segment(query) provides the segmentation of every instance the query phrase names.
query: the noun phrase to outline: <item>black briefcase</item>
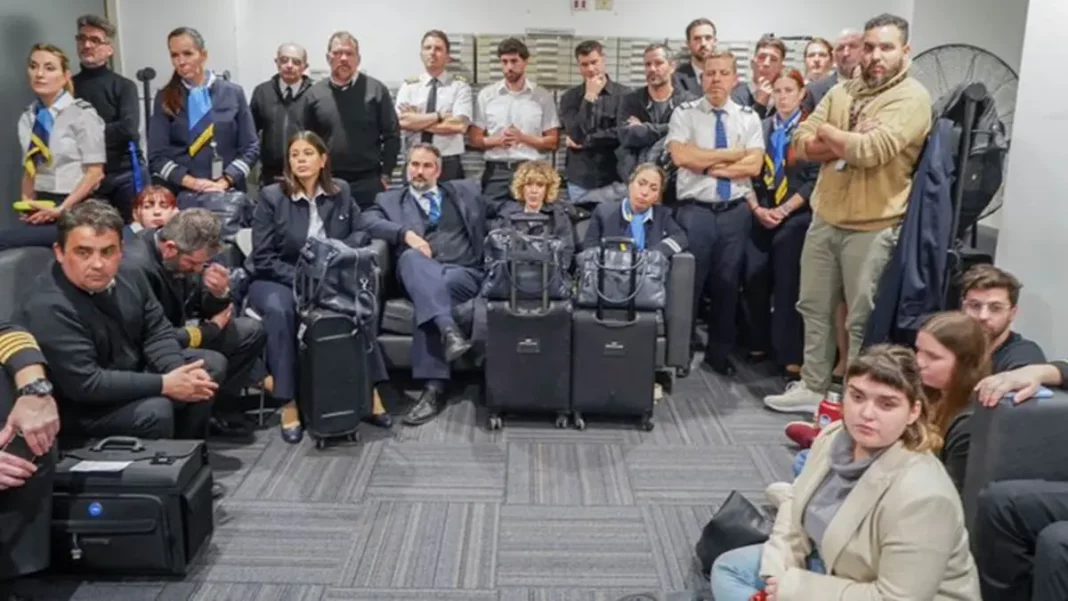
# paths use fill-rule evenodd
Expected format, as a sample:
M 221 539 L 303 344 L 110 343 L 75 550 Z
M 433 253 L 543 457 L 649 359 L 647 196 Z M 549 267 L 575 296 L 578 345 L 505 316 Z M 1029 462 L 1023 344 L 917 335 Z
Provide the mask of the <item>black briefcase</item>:
M 125 575 L 184 575 L 198 553 L 213 534 L 212 475 L 204 442 L 189 440 L 143 440 L 127 437 L 111 437 L 87 447 L 66 451 L 57 466 L 54 483 L 52 531 L 52 569 L 61 572 Z
M 327 310 L 313 309 L 302 314 L 299 339 L 299 387 L 298 402 L 304 428 L 315 440 L 317 448 L 324 448 L 329 439 L 345 438 L 351 442 L 358 441 L 357 429 L 362 420 L 371 413 L 373 393 L 370 363 L 375 341 L 364 326 L 359 325 L 349 316 Z
M 484 368 L 486 405 L 489 412 L 488 428 L 494 430 L 502 427 L 501 413 L 556 414 L 556 427 L 567 427 L 570 409 L 571 301 L 550 301 L 550 264 L 542 261 L 540 300 L 522 300 L 515 280 L 510 281 L 511 297 L 508 301 L 487 301 L 487 326 L 485 364 Z

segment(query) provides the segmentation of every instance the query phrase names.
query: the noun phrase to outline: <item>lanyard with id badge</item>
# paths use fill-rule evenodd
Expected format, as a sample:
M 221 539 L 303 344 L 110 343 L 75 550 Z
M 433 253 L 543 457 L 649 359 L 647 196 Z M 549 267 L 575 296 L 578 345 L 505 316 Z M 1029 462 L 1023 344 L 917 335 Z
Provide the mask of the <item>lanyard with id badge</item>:
M 210 144 L 212 152 L 211 169 L 211 180 L 220 180 L 223 176 L 223 159 L 219 154 L 217 148 L 217 142 L 213 139 Z

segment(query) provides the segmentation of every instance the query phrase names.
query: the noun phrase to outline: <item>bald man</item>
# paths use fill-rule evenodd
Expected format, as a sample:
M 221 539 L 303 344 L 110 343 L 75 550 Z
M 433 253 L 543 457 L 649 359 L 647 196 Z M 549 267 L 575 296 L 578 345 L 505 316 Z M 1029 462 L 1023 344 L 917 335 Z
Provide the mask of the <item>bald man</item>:
M 811 83 L 807 87 L 808 93 L 802 103 L 802 108 L 810 114 L 830 89 L 840 82 L 852 79 L 859 65 L 862 52 L 862 33 L 855 29 L 847 28 L 842 31 L 836 40 L 833 51 L 836 70 L 829 76 Z
M 286 142 L 293 134 L 302 129 L 301 119 L 304 108 L 303 96 L 313 83 L 305 74 L 308 65 L 306 49 L 296 44 L 286 43 L 278 48 L 275 60 L 278 73 L 256 87 L 252 95 L 250 107 L 256 129 L 261 137 L 261 186 L 271 183 L 282 174 L 286 155 Z

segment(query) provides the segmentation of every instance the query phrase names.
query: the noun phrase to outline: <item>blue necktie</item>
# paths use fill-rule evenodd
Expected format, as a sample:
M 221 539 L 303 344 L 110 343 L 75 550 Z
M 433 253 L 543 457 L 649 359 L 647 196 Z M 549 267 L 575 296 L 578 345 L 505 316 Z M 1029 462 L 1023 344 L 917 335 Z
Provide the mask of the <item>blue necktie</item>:
M 441 210 L 440 201 L 436 194 L 431 191 L 427 191 L 422 196 L 428 200 L 428 220 L 431 225 L 436 225 L 440 219 L 441 215 Z
M 714 109 L 717 119 L 715 136 L 716 149 L 725 149 L 729 146 L 725 120 L 726 111 L 722 109 Z M 724 201 L 731 200 L 731 183 L 730 179 L 724 178 L 717 178 L 717 193 L 720 201 Z

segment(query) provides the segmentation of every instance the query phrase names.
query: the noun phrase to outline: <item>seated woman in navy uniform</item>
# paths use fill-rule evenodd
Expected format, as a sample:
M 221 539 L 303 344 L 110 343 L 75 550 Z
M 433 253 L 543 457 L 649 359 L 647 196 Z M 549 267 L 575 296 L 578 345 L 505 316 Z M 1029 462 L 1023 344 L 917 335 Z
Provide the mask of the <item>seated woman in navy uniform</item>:
M 753 214 L 753 226 L 747 246 L 743 301 L 749 330 L 750 355 L 754 359 L 762 359 L 769 350 L 775 362 L 791 376 L 799 376 L 803 353 L 803 321 L 796 309 L 800 284 L 800 255 L 812 216 L 809 200 L 819 173 L 820 163 L 796 160 L 791 149 L 792 137 L 798 126 L 807 116 L 800 107 L 806 92 L 803 75 L 797 69 L 786 69 L 772 82 L 775 113 L 763 121 L 766 152 L 761 176 L 754 179 L 754 195 L 747 199 Z
M 303 432 L 296 401 L 298 387 L 297 344 L 298 317 L 294 299 L 293 284 L 299 254 L 309 237 L 340 239 L 355 248 L 369 242 L 368 234 L 361 229 L 360 209 L 354 200 L 345 181 L 332 177 L 326 143 L 312 131 L 302 131 L 293 136 L 288 143 L 282 181 L 262 189 L 253 215 L 252 248 L 248 263 L 252 277 L 248 292 L 249 307 L 262 319 L 267 335 L 267 366 L 273 380 L 271 395 L 283 402 L 280 422 L 283 440 L 294 444 L 301 441 Z M 385 428 L 392 427 L 391 417 L 386 414 L 376 390 L 372 423 Z M 372 362 L 376 383 L 387 380 L 384 365 L 376 360 Z
M 653 163 L 643 163 L 635 168 L 628 181 L 628 197 L 618 202 L 603 203 L 594 210 L 583 243 L 584 248 L 599 247 L 603 237 L 631 237 L 639 249 L 656 249 L 668 256 L 686 250 L 688 243 L 685 232 L 666 209 L 654 207 L 660 203 L 664 192 L 665 172 Z
M 21 182 L 21 200 L 14 206 L 22 215 L 22 223 L 0 231 L 0 250 L 29 246 L 50 247 L 56 240 L 55 222 L 61 213 L 89 197 L 103 179 L 106 160 L 104 122 L 88 102 L 74 97 L 69 60 L 62 50 L 49 44 L 36 44 L 31 49 L 27 64 L 27 77 L 36 99 L 20 116 L 17 127 L 19 144 L 23 151 L 23 174 Z
M 514 173 L 511 184 L 511 195 L 518 202 L 505 204 L 498 213 L 493 227 L 508 227 L 511 223 L 511 216 L 521 214 L 541 214 L 549 217 L 548 236 L 560 239 L 564 244 L 564 265 L 570 268 L 575 246 L 575 236 L 570 217 L 566 213 L 563 207 L 557 203 L 561 180 L 556 170 L 547 161 L 537 160 L 524 163 Z M 522 229 L 534 235 L 542 235 L 544 227 L 537 225 Z
M 179 208 L 192 207 L 196 197 L 183 191 L 198 193 L 246 189 L 246 179 L 259 154 L 259 143 L 249 107 L 242 88 L 205 69 L 207 54 L 203 38 L 194 28 L 181 27 L 168 34 L 168 47 L 174 71 L 172 78 L 156 95 L 149 128 L 148 147 L 148 161 L 153 174 L 164 181 L 178 196 Z

